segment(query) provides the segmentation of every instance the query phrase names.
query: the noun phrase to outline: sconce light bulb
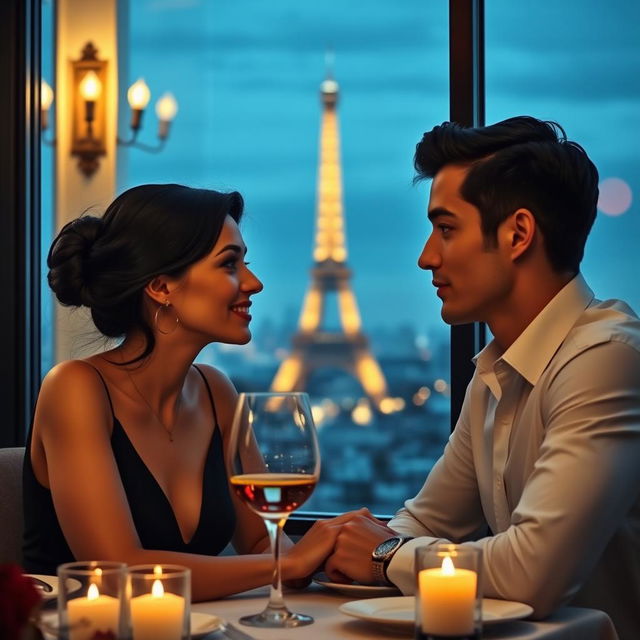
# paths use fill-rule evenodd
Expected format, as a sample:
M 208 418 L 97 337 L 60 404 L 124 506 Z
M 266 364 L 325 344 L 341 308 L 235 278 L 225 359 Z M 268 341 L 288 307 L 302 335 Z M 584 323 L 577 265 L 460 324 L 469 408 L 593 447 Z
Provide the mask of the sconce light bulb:
M 173 94 L 167 92 L 156 102 L 156 114 L 160 121 L 172 121 L 177 113 L 178 109 L 178 105 Z
M 131 109 L 136 110 L 141 110 L 145 109 L 151 97 L 150 90 L 142 78 L 140 78 L 128 89 L 127 98 Z
M 102 84 L 97 74 L 91 70 L 86 73 L 79 86 L 80 94 L 85 101 L 95 101 L 100 96 L 102 88 Z
M 50 85 L 43 79 L 41 82 L 41 110 L 48 111 L 53 101 L 54 97 L 53 91 Z

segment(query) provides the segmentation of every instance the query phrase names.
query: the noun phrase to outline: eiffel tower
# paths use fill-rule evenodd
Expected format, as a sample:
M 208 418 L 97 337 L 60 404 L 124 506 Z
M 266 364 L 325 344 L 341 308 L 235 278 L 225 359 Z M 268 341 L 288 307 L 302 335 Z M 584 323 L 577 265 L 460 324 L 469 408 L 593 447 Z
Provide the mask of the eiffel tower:
M 321 368 L 330 367 L 343 369 L 358 380 L 375 408 L 379 409 L 381 401 L 387 396 L 385 377 L 369 348 L 367 339 L 361 330 L 361 322 L 356 299 L 349 283 L 351 272 L 346 264 L 347 255 L 343 209 L 339 130 L 337 113 L 338 85 L 329 71 L 321 86 L 322 115 L 317 193 L 315 246 L 313 254 L 314 264 L 311 270 L 311 283 L 304 300 L 297 333 L 293 337 L 293 350 L 281 364 L 272 383 L 272 391 L 291 391 L 304 390 L 311 372 Z M 337 295 L 340 330 L 329 330 L 323 326 L 328 293 Z

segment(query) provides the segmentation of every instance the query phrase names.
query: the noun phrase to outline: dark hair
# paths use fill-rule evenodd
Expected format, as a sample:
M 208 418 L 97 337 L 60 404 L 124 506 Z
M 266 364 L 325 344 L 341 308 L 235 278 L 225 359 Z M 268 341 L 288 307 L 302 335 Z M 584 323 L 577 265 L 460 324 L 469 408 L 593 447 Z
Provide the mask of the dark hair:
M 598 196 L 598 171 L 580 144 L 567 140 L 561 125 L 521 115 L 485 127 L 469 128 L 448 121 L 426 133 L 416 147 L 414 164 L 417 174 L 415 181 L 433 177 L 447 164 L 469 164 L 470 168 L 460 190 L 462 197 L 479 209 L 484 239 L 495 244 L 499 225 L 518 208 L 526 208 L 532 212 L 542 233 L 547 256 L 553 268 L 558 272 L 569 270 L 577 272 L 583 256 L 586 240 L 595 219 Z
M 53 241 L 47 259 L 49 284 L 61 304 L 68 306 L 84 306 L 89 308 L 96 328 L 106 337 L 122 337 L 134 328 L 142 330 L 147 342 L 144 351 L 135 361 L 145 358 L 155 347 L 154 334 L 143 316 L 142 297 L 144 287 L 155 277 L 162 274 L 179 276 L 191 265 L 209 253 L 217 241 L 227 215 L 239 222 L 243 209 L 243 199 L 238 192 L 225 193 L 173 184 L 149 185 L 133 187 L 116 198 L 107 209 L 102 218 L 84 215 L 66 224 Z

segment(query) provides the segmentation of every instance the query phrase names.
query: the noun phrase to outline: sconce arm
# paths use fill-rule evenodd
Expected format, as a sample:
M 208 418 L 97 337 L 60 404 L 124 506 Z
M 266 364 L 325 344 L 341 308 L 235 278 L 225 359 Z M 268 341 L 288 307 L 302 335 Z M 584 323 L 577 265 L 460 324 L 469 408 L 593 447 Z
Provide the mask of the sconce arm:
M 135 132 L 129 140 L 123 140 L 119 138 L 117 140 L 118 144 L 125 147 L 130 147 L 137 148 L 150 153 L 157 153 L 161 151 L 164 147 L 167 139 L 160 139 L 156 145 L 151 145 L 140 142 L 136 140 L 136 136 Z

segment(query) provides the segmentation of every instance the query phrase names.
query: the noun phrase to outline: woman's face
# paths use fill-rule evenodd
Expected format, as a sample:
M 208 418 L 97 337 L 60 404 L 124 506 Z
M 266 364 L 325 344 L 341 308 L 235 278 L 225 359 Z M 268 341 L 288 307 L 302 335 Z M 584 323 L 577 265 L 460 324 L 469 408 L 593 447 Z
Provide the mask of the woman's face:
M 170 301 L 180 321 L 181 329 L 201 333 L 207 342 L 214 341 L 235 344 L 246 344 L 251 338 L 249 327 L 251 317 L 249 310 L 251 304 L 250 297 L 263 289 L 262 283 L 252 272 L 245 261 L 246 248 L 237 224 L 231 217 L 227 216 L 218 240 L 210 253 L 199 261 L 193 264 L 180 279 L 178 285 L 170 295 Z

